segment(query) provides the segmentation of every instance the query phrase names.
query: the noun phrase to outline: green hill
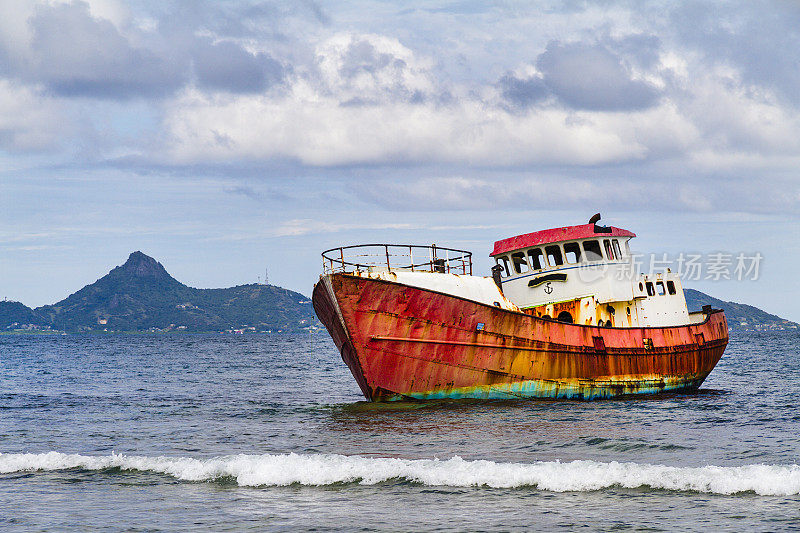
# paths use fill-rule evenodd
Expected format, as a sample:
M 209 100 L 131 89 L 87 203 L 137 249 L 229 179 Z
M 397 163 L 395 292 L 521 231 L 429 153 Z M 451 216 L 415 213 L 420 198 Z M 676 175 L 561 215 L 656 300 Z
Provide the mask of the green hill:
M 0 301 L 0 331 L 14 323 L 18 329 L 22 329 L 26 326 L 42 326 L 47 324 L 46 320 L 32 309 L 19 302 L 13 301 Z
M 757 330 L 773 329 L 777 330 L 798 328 L 798 324 L 769 313 L 750 305 L 720 300 L 693 289 L 685 289 L 684 293 L 689 311 L 700 311 L 704 305 L 710 305 L 714 308 L 724 310 L 730 329 Z
M 275 286 L 253 284 L 220 289 L 198 289 L 186 286 L 172 277 L 158 261 L 140 252 L 134 252 L 123 265 L 115 268 L 105 276 L 59 302 L 32 310 L 46 323 L 56 329 L 68 331 L 108 330 L 113 331 L 178 330 L 193 331 L 222 331 L 236 329 L 255 331 L 296 331 L 311 327 L 313 312 L 310 300 L 302 294 Z

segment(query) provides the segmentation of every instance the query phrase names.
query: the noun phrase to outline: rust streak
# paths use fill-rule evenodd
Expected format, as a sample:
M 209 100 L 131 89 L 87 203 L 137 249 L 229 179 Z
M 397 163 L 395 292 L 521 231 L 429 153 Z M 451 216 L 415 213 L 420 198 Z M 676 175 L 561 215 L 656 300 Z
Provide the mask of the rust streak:
M 533 347 L 510 345 L 505 345 L 486 343 L 477 343 L 431 339 L 423 339 L 399 337 L 379 336 L 373 336 L 369 339 L 377 341 L 388 341 L 409 342 L 433 344 L 438 344 L 466 346 L 505 349 L 535 351 L 542 351 L 542 347 Z

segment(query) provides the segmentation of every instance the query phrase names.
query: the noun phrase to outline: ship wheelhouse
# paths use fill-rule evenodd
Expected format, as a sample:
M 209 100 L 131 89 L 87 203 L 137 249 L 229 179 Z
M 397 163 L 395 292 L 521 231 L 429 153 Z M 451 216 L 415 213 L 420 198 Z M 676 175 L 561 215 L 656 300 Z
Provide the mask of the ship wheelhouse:
M 636 235 L 628 230 L 609 226 L 598 226 L 595 218 L 587 224 L 543 230 L 497 241 L 491 254 L 497 264 L 492 271 L 505 296 L 529 315 L 566 322 L 604 327 L 670 326 L 702 321 L 702 313 L 689 315 L 680 278 L 670 271 L 648 275 L 638 273 L 628 241 Z

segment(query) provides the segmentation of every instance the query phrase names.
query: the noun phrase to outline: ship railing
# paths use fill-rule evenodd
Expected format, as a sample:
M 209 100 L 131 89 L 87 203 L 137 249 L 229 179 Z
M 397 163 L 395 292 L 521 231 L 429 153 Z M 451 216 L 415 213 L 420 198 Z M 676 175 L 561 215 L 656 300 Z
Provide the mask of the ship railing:
M 342 272 L 410 271 L 445 273 L 472 275 L 472 253 L 468 251 L 431 245 L 364 244 L 333 248 L 322 252 L 323 264 L 323 273 L 328 274 Z

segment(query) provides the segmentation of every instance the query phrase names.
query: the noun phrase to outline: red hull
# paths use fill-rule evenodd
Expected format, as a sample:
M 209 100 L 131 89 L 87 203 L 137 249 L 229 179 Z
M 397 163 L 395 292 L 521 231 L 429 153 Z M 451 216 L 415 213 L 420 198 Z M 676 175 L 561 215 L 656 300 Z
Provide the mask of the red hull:
M 376 279 L 339 273 L 324 276 L 314 288 L 313 302 L 316 313 L 330 333 L 366 398 L 375 401 L 411 399 L 550 397 L 588 399 L 698 387 L 719 361 L 728 342 L 727 324 L 723 311 L 712 311 L 703 323 L 672 327 L 612 328 L 568 324 L 501 309 L 450 295 Z

